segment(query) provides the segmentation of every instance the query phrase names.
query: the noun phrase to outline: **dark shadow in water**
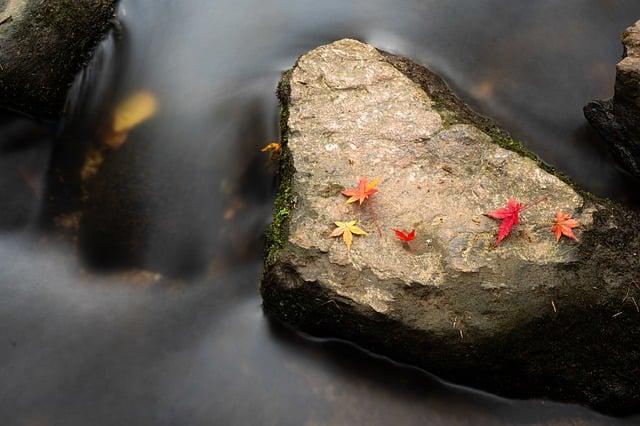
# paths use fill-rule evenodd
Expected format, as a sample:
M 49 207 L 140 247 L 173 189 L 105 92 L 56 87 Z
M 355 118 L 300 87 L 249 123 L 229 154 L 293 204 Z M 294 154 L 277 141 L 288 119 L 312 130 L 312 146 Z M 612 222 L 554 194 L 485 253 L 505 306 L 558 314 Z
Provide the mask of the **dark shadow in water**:
M 491 395 L 444 383 L 434 376 L 418 368 L 396 363 L 388 359 L 365 351 L 354 345 L 340 340 L 311 338 L 297 333 L 289 327 L 276 320 L 269 320 L 270 331 L 274 338 L 315 363 L 319 363 L 350 382 L 355 382 L 375 393 L 373 389 L 378 388 L 411 405 L 415 404 L 419 406 L 428 398 L 430 408 L 436 412 L 446 412 L 450 415 L 445 419 L 441 419 L 442 424 L 520 424 L 525 421 L 529 424 L 571 423 L 598 424 L 624 424 L 624 422 L 604 417 L 598 418 L 592 416 L 588 409 L 577 406 L 551 403 L 537 400 L 516 402 Z M 416 413 L 410 408 L 405 408 L 405 418 L 398 418 L 398 413 L 394 413 L 381 423 L 387 424 L 398 420 L 400 424 L 409 423 L 416 419 Z M 379 419 L 380 413 L 376 413 L 377 419 L 358 418 L 356 422 L 345 413 L 341 414 L 346 416 L 335 424 L 366 424 Z M 313 340 L 316 345 L 309 345 L 309 339 Z

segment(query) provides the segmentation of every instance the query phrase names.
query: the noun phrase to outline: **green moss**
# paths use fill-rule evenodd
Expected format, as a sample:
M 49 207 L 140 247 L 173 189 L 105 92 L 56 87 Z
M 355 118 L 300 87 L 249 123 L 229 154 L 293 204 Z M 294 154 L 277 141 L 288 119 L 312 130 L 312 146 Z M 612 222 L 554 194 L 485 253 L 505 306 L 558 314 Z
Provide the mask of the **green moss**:
M 439 113 L 443 119 L 443 123 L 447 127 L 457 124 L 470 124 L 475 126 L 491 137 L 492 142 L 505 149 L 515 152 L 524 157 L 532 159 L 543 170 L 557 177 L 570 186 L 583 197 L 594 198 L 594 195 L 580 187 L 565 175 L 560 172 L 556 169 L 542 161 L 539 157 L 527 149 L 522 142 L 511 137 L 508 132 L 501 128 L 490 119 L 472 111 L 469 107 L 457 98 L 453 101 L 445 98 L 435 99 L 435 108 Z M 449 94 L 450 98 L 455 95 Z
M 384 58 L 392 65 L 424 89 L 434 103 L 433 107 L 441 115 L 445 128 L 457 124 L 469 124 L 473 125 L 489 135 L 494 143 L 504 148 L 531 159 L 542 169 L 558 178 L 570 186 L 579 194 L 586 199 L 603 201 L 597 197 L 581 188 L 559 171 L 544 162 L 534 154 L 527 150 L 523 143 L 513 138 L 492 120 L 477 113 L 470 108 L 452 92 L 444 80 L 427 68 L 417 64 L 403 57 L 380 51 Z
M 281 144 L 282 148 L 279 158 L 279 182 L 272 222 L 266 230 L 265 262 L 267 266 L 273 264 L 279 251 L 285 247 L 288 238 L 291 209 L 293 205 L 294 197 L 292 186 L 293 175 L 295 170 L 293 164 L 293 158 L 288 146 L 288 124 L 289 112 L 288 108 L 290 93 L 290 78 L 293 70 L 289 70 L 283 74 L 278 86 L 277 93 L 280 105 L 280 122 Z

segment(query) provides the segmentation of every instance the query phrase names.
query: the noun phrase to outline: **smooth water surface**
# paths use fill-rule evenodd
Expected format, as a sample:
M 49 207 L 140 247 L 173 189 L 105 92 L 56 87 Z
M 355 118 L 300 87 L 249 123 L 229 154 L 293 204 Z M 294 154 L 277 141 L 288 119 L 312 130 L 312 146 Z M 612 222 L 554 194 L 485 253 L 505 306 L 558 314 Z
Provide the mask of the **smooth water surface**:
M 67 115 L 60 125 L 36 123 L 7 113 L 0 120 L 0 305 L 0 424 L 10 425 L 372 424 L 461 424 L 547 424 L 602 425 L 634 423 L 634 419 L 614 420 L 577 406 L 537 401 L 510 401 L 468 389 L 448 385 L 422 371 L 370 355 L 346 343 L 305 338 L 263 316 L 257 291 L 261 268 L 261 235 L 270 218 L 274 190 L 273 167 L 258 148 L 277 138 L 277 103 L 273 92 L 280 74 L 308 49 L 345 37 L 357 38 L 424 63 L 442 75 L 456 91 L 476 109 L 496 119 L 539 156 L 593 192 L 637 205 L 636 182 L 620 172 L 582 116 L 581 107 L 589 100 L 611 95 L 616 64 L 622 53 L 618 34 L 640 16 L 638 0 L 509 0 L 368 0 L 364 1 L 254 0 L 122 0 L 119 7 L 120 31 L 101 45 L 95 59 L 71 90 Z M 51 188 L 67 188 L 67 182 L 52 182 L 49 164 L 73 167 L 73 150 L 100 141 L 100 129 L 117 103 L 139 89 L 149 91 L 159 99 L 159 114 L 132 131 L 102 176 L 92 215 L 109 214 L 108 228 L 81 227 L 80 236 L 62 237 L 37 225 L 74 210 L 72 203 L 50 207 Z

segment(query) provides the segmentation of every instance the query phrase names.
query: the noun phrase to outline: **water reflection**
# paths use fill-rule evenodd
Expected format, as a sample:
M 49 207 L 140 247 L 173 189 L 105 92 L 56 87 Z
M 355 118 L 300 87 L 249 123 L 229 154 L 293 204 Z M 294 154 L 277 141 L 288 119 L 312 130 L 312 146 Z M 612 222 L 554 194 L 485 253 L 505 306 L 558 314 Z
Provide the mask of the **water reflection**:
M 0 212 L 0 228 L 12 230 L 0 237 L 0 345 L 0 409 L 9 424 L 424 424 L 623 424 L 576 406 L 538 402 L 517 402 L 443 384 L 424 372 L 365 354 L 345 343 L 307 339 L 263 318 L 256 289 L 260 271 L 260 235 L 270 217 L 273 189 L 273 168 L 258 148 L 277 138 L 277 106 L 273 92 L 280 73 L 305 50 L 349 35 L 422 61 L 445 76 L 458 93 L 483 112 L 496 118 L 543 158 L 595 192 L 636 203 L 635 183 L 616 169 L 580 113 L 585 101 L 608 95 L 621 49 L 617 34 L 640 14 L 640 5 L 634 0 L 539 2 L 485 0 L 392 2 L 387 0 L 313 2 L 309 0 L 217 1 L 121 0 L 122 31 L 102 44 L 94 60 L 72 88 L 67 114 L 60 128 L 5 115 L 0 138 L 0 197 L 13 207 Z M 159 104 L 156 114 L 127 131 L 126 139 L 105 144 L 105 129 L 113 124 L 113 111 L 134 92 L 151 92 Z M 81 173 L 95 150 L 103 156 L 92 174 Z M 46 231 L 32 228 L 44 222 Z

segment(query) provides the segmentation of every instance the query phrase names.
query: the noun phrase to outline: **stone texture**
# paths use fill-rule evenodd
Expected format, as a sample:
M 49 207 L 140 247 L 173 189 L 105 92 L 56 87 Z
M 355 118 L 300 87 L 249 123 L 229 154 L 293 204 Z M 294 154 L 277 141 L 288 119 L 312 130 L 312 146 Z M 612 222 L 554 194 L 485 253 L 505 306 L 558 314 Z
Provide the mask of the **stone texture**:
M 592 101 L 584 107 L 584 114 L 588 121 L 593 125 L 608 144 L 613 155 L 620 164 L 636 177 L 640 177 L 640 20 L 623 33 L 624 57 L 617 65 L 614 97 L 608 100 L 600 100 Z
M 57 118 L 62 111 L 68 88 L 71 84 L 75 75 L 82 67 L 98 42 L 111 26 L 114 14 L 115 0 L 6 0 L 0 3 L 0 107 L 47 119 Z
M 267 234 L 267 253 L 261 289 L 265 311 L 311 333 L 349 339 L 375 351 L 419 365 L 447 379 L 515 397 L 543 397 L 587 403 L 612 413 L 638 409 L 640 368 L 638 313 L 634 301 L 640 299 L 640 289 L 633 280 L 638 270 L 638 217 L 621 207 L 585 193 L 542 164 L 489 120 L 472 112 L 450 92 L 444 83 L 426 68 L 353 40 L 342 40 L 306 53 L 282 79 L 279 91 L 282 108 L 282 132 L 281 181 L 273 223 Z M 498 223 L 482 214 L 504 205 L 510 196 L 525 202 L 540 201 L 525 211 L 521 223 L 500 247 L 493 247 Z M 346 204 L 340 190 L 354 186 L 359 177 L 381 177 L 380 192 L 362 207 Z M 581 223 L 577 242 L 556 242 L 549 229 L 558 208 L 572 213 Z M 334 221 L 357 220 L 370 235 L 356 238 L 350 252 L 338 238 L 328 238 Z M 418 237 L 407 248 L 395 238 L 390 228 L 416 228 Z

